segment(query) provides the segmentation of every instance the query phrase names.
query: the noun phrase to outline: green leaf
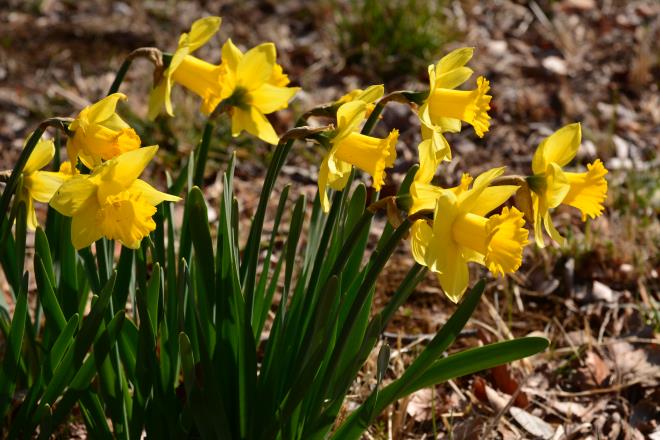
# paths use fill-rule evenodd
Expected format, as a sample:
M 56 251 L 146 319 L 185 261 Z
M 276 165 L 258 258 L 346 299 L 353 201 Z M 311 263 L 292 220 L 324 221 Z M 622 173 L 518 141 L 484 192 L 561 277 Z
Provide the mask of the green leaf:
M 42 228 L 38 226 L 35 232 L 35 254 L 38 255 L 49 279 L 51 287 L 56 283 L 55 275 L 53 267 L 53 262 L 48 239 Z
M 26 272 L 23 277 L 23 279 L 17 300 L 13 318 L 9 332 L 6 349 L 0 372 L 0 420 L 4 419 L 4 417 L 11 403 L 16 385 L 16 378 L 21 357 L 20 355 L 23 342 L 23 338 L 26 327 L 27 316 L 27 296 L 28 276 Z
M 189 194 L 186 205 L 186 210 L 189 211 L 189 230 L 195 251 L 195 255 L 196 267 L 200 272 L 204 283 L 203 302 L 200 306 L 213 310 L 212 296 L 215 291 L 215 285 L 214 256 L 205 200 L 201 191 L 198 187 L 194 187 Z
M 491 368 L 533 355 L 545 350 L 550 343 L 547 339 L 539 337 L 525 337 L 487 345 L 466 350 L 435 361 L 420 377 L 400 391 L 399 398 L 412 393 L 420 389 L 440 383 L 451 379 Z
M 67 322 L 64 314 L 55 295 L 49 276 L 45 268 L 39 253 L 36 253 L 34 259 L 35 276 L 37 284 L 37 290 L 42 307 L 46 316 L 46 325 L 55 331 L 55 335 L 59 334 L 65 327 Z
M 14 251 L 16 256 L 17 268 L 17 275 L 20 276 L 23 272 L 25 257 L 26 246 L 27 224 L 27 208 L 25 203 L 22 199 L 18 204 L 17 211 L 15 229 L 15 247 Z
M 210 142 L 215 126 L 210 120 L 206 122 L 201 140 L 197 152 L 197 160 L 195 164 L 193 184 L 199 187 L 203 185 L 204 173 L 205 166 L 207 161 Z

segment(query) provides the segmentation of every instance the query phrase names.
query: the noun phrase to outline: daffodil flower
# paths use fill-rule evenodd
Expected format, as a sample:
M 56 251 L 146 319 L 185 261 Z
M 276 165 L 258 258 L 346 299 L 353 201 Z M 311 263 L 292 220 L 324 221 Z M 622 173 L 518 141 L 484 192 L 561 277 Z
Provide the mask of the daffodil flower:
M 288 107 L 288 103 L 300 89 L 299 87 L 285 87 L 288 82 L 288 77 L 282 73 L 282 69 L 276 62 L 276 49 L 274 43 L 265 43 L 248 50 L 244 55 L 229 39 L 222 47 L 222 83 L 219 99 L 226 102 L 231 108 L 232 120 L 232 135 L 237 136 L 244 130 L 271 144 L 277 144 L 280 139 L 265 115 Z
M 594 218 L 602 214 L 604 201 L 607 193 L 607 183 L 605 176 L 608 172 L 601 161 L 597 160 L 587 166 L 587 172 L 580 173 L 566 172 L 561 169 L 575 158 L 581 142 L 581 127 L 579 123 L 575 123 L 563 127 L 543 140 L 539 145 L 533 157 L 532 168 L 534 175 L 527 178 L 531 191 L 534 216 L 535 240 L 539 247 L 544 247 L 543 226 L 553 240 L 562 245 L 565 240 L 554 227 L 549 210 L 562 204 L 573 206 L 581 211 L 583 222 L 587 217 Z
M 155 119 L 164 107 L 168 116 L 174 116 L 171 101 L 171 92 L 173 76 L 180 67 L 184 64 L 183 70 L 191 68 L 185 64 L 194 64 L 197 58 L 190 57 L 191 54 L 209 41 L 219 30 L 221 23 L 221 17 L 210 16 L 196 20 L 192 25 L 189 33 L 184 33 L 180 36 L 178 46 L 172 57 L 168 67 L 163 71 L 161 81 L 155 85 L 150 95 L 149 102 L 148 116 L 150 120 Z M 205 74 L 200 76 L 196 81 L 201 84 L 211 75 L 214 84 L 217 82 L 217 77 L 210 72 L 206 65 L 201 65 L 207 70 L 201 69 Z
M 39 140 L 32 153 L 28 159 L 22 173 L 22 185 L 17 194 L 17 199 L 25 202 L 27 210 L 27 226 L 32 230 L 36 229 L 38 223 L 34 206 L 34 202 L 48 203 L 61 185 L 74 175 L 68 162 L 62 163 L 59 172 L 41 171 L 54 157 L 55 149 L 53 141 L 43 139 Z
M 422 136 L 424 140 L 431 140 L 431 145 L 448 160 L 452 159 L 446 143 L 443 139 L 441 133 L 446 132 L 459 132 L 461 128 L 461 120 L 472 125 L 478 136 L 483 137 L 484 133 L 488 131 L 490 125 L 488 112 L 490 105 L 491 96 L 487 94 L 490 88 L 488 81 L 483 77 L 477 78 L 477 88 L 469 91 L 454 90 L 470 78 L 474 71 L 464 65 L 472 58 L 474 48 L 461 48 L 453 51 L 444 57 L 436 64 L 428 67 L 430 85 L 428 97 L 418 110 L 418 115 L 423 127 Z
M 398 130 L 392 130 L 386 138 L 382 139 L 358 133 L 358 128 L 366 116 L 368 103 L 360 100 L 356 100 L 341 105 L 337 111 L 337 128 L 336 133 L 330 141 L 331 147 L 320 166 L 318 182 L 321 205 L 325 213 L 331 208 L 327 192 L 328 186 L 333 189 L 339 191 L 345 187 L 353 165 L 368 173 L 373 179 L 372 186 L 379 191 L 384 182 L 385 168 L 392 167 L 396 157 L 396 143 L 398 139 Z
M 458 303 L 469 283 L 468 262 L 474 262 L 484 265 L 495 275 L 502 275 L 516 271 L 521 264 L 523 247 L 527 244 L 528 233 L 524 226 L 523 214 L 515 208 L 504 207 L 501 213 L 486 217 L 489 212 L 496 208 L 515 192 L 518 187 L 512 186 L 489 187 L 493 180 L 503 173 L 504 168 L 497 168 L 486 172 L 477 177 L 470 189 L 471 178 L 463 176 L 462 184 L 451 190 L 441 191 L 436 199 L 433 220 L 416 220 L 413 224 L 411 233 L 412 251 L 415 260 L 437 274 L 441 286 L 450 300 Z M 495 192 L 485 191 L 494 188 Z
M 158 191 L 146 182 L 138 178 L 157 150 L 158 146 L 150 146 L 127 152 L 94 168 L 91 174 L 75 176 L 62 185 L 51 200 L 50 205 L 59 212 L 72 218 L 71 231 L 73 245 L 77 250 L 86 247 L 102 237 L 117 240 L 127 247 L 137 249 L 142 239 L 157 227 L 152 217 L 156 210 L 155 206 L 164 201 L 177 201 L 181 198 Z
M 116 112 L 116 107 L 119 100 L 125 100 L 126 96 L 121 93 L 114 93 L 83 109 L 69 126 L 68 129 L 74 133 L 67 143 L 67 152 L 72 166 L 75 167 L 78 158 L 90 169 L 100 164 L 102 160 L 109 160 L 125 152 L 137 149 L 141 146 L 140 138 L 136 133 Z

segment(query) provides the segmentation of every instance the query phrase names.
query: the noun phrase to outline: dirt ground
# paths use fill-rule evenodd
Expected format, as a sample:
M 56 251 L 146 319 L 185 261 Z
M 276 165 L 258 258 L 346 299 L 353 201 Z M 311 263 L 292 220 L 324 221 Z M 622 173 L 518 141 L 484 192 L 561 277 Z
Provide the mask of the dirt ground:
M 450 41 L 428 63 L 452 49 L 465 45 L 477 47 L 471 67 L 492 82 L 492 129 L 480 140 L 469 130 L 447 136 L 456 157 L 438 173 L 438 184 L 455 185 L 463 172 L 478 173 L 490 167 L 506 165 L 509 173 L 530 173 L 531 155 L 541 139 L 570 121 L 583 123 L 583 145 L 573 166 L 580 169 L 600 157 L 608 169 L 609 192 L 604 216 L 584 224 L 573 209 L 557 209 L 554 222 L 569 239 L 566 247 L 527 248 L 521 271 L 504 279 L 488 278 L 488 292 L 469 326 L 452 350 L 524 335 L 542 335 L 551 340 L 551 348 L 536 357 L 419 392 L 389 410 L 364 438 L 555 438 L 660 439 L 660 277 L 660 46 L 660 3 L 652 1 L 574 0 L 489 1 L 445 1 L 441 11 L 452 30 Z M 179 35 L 197 18 L 210 14 L 224 17 L 220 34 L 199 52 L 200 57 L 217 62 L 221 43 L 229 37 L 244 49 L 268 40 L 276 42 L 279 60 L 294 84 L 304 88 L 289 110 L 277 113 L 272 120 L 279 133 L 292 126 L 294 117 L 317 104 L 334 100 L 352 88 L 369 85 L 379 69 L 349 61 L 339 41 L 337 21 L 359 1 L 264 1 L 224 2 L 30 0 L 4 0 L 0 10 L 0 169 L 11 168 L 31 130 L 46 116 L 71 116 L 106 93 L 123 58 L 133 49 L 147 45 L 173 51 Z M 197 110 L 196 98 L 180 90 L 174 91 L 176 118 L 150 127 L 144 122 L 152 67 L 145 61 L 137 61 L 120 89 L 130 97 L 123 109 L 146 143 L 161 144 L 160 163 L 151 170 L 154 180 L 164 181 L 163 169 L 176 167 L 197 142 L 203 121 Z M 431 275 L 410 298 L 389 327 L 385 341 L 393 347 L 389 377 L 397 377 L 414 354 L 454 310 Z M 254 209 L 270 149 L 245 137 L 232 139 L 223 127 L 213 145 L 206 177 L 210 201 L 218 196 L 217 176 L 231 151 L 238 152 L 237 195 L 246 220 Z M 398 160 L 387 184 L 393 190 L 416 159 L 420 128 L 412 111 L 396 103 L 385 110 L 380 130 L 399 128 Z M 293 181 L 298 191 L 313 196 L 321 154 L 314 145 L 299 144 L 284 170 L 285 180 Z M 384 303 L 413 263 L 405 244 L 391 260 L 379 283 L 376 309 Z M 368 362 L 345 407 L 349 410 L 366 396 L 375 382 L 374 358 Z M 426 88 L 424 67 L 417 74 L 387 75 L 386 90 Z M 475 268 L 472 279 L 488 274 Z

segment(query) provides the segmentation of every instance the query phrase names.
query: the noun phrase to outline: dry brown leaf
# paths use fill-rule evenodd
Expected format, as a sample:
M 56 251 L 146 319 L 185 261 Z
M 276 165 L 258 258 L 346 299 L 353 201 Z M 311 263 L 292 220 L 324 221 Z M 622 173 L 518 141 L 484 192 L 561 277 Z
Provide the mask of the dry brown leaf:
M 432 419 L 434 404 L 433 406 L 434 395 L 433 390 L 429 388 L 425 388 L 415 392 L 411 396 L 406 408 L 406 413 L 416 421 L 421 422 L 427 421 Z
M 593 378 L 596 385 L 602 385 L 604 382 L 611 374 L 610 369 L 600 356 L 593 351 L 589 351 L 586 356 L 585 361 L 587 367 Z

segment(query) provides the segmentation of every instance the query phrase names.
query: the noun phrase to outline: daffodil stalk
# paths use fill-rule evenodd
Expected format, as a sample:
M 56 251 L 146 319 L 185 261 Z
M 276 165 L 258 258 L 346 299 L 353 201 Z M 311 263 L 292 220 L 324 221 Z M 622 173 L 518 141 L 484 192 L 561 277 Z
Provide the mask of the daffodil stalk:
M 134 50 L 128 55 L 126 57 L 118 70 L 114 80 L 109 89 L 107 95 L 117 93 L 133 61 L 139 58 L 143 58 L 151 62 L 154 66 L 154 71 L 153 76 L 155 82 L 159 81 L 162 76 L 165 67 L 163 59 L 163 53 L 158 48 L 152 47 L 143 47 Z

